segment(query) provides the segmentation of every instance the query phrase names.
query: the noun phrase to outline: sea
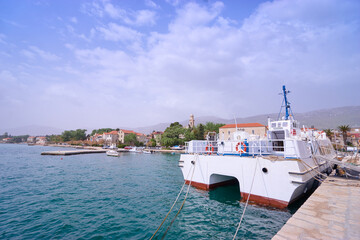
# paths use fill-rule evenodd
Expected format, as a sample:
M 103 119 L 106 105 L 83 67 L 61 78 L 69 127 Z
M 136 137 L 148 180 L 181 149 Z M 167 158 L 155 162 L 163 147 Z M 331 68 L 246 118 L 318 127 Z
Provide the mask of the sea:
M 150 239 L 170 209 L 184 182 L 181 170 L 178 166 L 179 154 L 158 153 L 154 154 L 130 153 L 122 153 L 120 157 L 110 157 L 105 154 L 90 154 L 66 156 L 53 156 L 41 155 L 42 151 L 68 150 L 64 148 L 41 146 L 30 146 L 23 144 L 0 144 L 0 239 Z M 240 199 L 240 191 L 237 185 L 218 187 L 210 191 L 205 191 L 190 187 L 188 195 L 182 211 L 174 218 L 183 201 L 187 187 L 167 219 L 153 239 L 232 239 L 234 235 L 245 205 Z M 281 228 L 301 204 L 297 204 L 285 210 L 281 210 L 253 205 L 248 205 L 236 239 L 271 239 Z

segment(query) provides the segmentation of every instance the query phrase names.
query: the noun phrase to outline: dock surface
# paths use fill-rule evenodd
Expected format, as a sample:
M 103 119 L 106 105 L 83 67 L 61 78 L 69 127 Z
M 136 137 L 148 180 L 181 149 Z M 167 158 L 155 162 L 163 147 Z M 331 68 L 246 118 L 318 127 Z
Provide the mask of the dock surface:
M 360 239 L 360 181 L 347 179 L 334 176 L 329 176 L 287 222 L 277 234 L 272 238 L 273 240 L 294 239 L 346 239 L 350 240 Z

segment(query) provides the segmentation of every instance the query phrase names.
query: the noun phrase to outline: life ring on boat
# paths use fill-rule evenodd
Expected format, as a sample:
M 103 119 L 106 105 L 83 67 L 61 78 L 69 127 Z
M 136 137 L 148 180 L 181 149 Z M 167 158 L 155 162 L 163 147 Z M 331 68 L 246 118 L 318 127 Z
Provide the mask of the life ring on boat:
M 291 129 L 291 135 L 295 136 L 296 134 L 296 129 Z
M 211 155 L 212 152 L 214 152 L 214 148 L 212 144 L 208 144 L 205 149 L 206 153 L 210 155 Z
M 247 147 L 245 143 L 243 142 L 238 142 L 236 146 L 236 152 L 243 153 L 245 153 L 247 151 Z

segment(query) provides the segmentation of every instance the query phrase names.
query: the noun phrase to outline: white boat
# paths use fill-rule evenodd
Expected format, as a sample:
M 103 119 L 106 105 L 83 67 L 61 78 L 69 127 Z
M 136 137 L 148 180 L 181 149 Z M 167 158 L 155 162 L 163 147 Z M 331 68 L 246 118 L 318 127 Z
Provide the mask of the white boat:
M 116 151 L 118 150 L 109 150 L 105 153 L 109 156 L 118 157 L 120 156 L 119 152 Z
M 137 148 L 135 147 L 131 147 L 133 148 L 129 149 L 129 152 L 136 152 L 137 150 Z
M 149 150 L 143 150 L 143 153 L 147 154 L 151 154 L 152 152 Z
M 194 140 L 186 143 L 185 154 L 181 155 L 179 162 L 184 178 L 188 184 L 201 189 L 208 190 L 234 181 L 239 184 L 241 197 L 245 200 L 249 197 L 250 201 L 263 205 L 284 208 L 302 196 L 312 188 L 320 173 L 330 173 L 332 169 L 329 160 L 335 158 L 336 155 L 330 141 L 326 137 L 325 133 L 300 128 L 299 124 L 289 113 L 290 107 L 286 97 L 287 92 L 284 85 L 283 90 L 286 113 L 282 119 L 278 120 L 268 119 L 268 133 L 263 139 L 258 136 L 250 135 L 243 131 L 236 131 L 233 135 L 231 140 L 224 140 L 215 135 L 209 135 L 207 140 Z

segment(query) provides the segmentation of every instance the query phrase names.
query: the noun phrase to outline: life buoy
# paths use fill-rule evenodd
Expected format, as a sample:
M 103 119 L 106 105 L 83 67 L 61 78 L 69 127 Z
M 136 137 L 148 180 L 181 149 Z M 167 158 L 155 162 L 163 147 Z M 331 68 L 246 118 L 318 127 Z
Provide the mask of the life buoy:
M 296 133 L 296 129 L 291 129 L 291 135 L 294 135 L 295 137 Z
M 238 142 L 236 146 L 236 152 L 243 153 L 245 153 L 247 151 L 247 147 L 245 143 L 243 142 Z
M 206 153 L 210 155 L 211 155 L 212 152 L 214 152 L 214 146 L 213 148 L 212 144 L 208 144 L 205 149 Z

